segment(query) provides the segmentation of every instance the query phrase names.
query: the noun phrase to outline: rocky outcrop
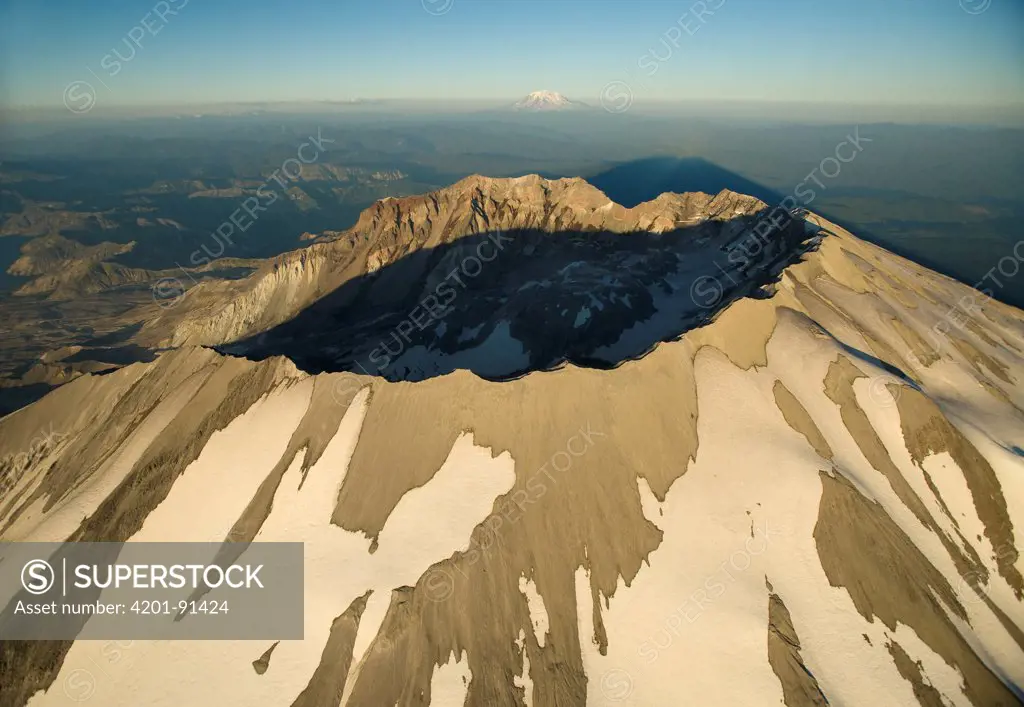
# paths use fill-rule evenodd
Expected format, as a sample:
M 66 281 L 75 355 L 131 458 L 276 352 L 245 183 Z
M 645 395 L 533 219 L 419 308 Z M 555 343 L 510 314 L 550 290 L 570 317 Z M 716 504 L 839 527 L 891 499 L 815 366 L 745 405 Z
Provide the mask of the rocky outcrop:
M 31 241 L 22 247 L 22 255 L 7 269 L 11 275 L 35 278 L 21 287 L 14 293 L 19 296 L 36 295 L 47 295 L 51 299 L 63 300 L 102 291 L 127 284 L 147 282 L 156 276 L 152 272 L 105 261 L 131 251 L 136 243 L 119 244 L 106 242 L 91 246 L 85 246 L 59 235 L 48 235 Z

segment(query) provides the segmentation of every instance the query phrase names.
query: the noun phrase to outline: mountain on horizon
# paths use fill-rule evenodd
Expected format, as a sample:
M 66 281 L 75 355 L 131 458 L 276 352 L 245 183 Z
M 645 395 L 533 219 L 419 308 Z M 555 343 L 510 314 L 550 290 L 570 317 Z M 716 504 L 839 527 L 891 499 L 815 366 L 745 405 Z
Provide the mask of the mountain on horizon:
M 532 92 L 513 105 L 514 110 L 541 112 L 575 110 L 587 107 L 585 104 L 571 100 L 557 92 L 546 90 Z

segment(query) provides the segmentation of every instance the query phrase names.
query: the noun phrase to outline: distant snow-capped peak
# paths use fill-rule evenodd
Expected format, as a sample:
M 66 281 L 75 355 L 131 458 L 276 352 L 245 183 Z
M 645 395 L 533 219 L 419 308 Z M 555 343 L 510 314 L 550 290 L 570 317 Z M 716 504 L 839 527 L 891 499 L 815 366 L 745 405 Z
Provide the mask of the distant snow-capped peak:
M 580 104 L 570 100 L 561 94 L 553 91 L 542 90 L 533 92 L 515 104 L 514 108 L 518 110 L 533 110 L 537 111 L 552 110 L 564 110 L 578 107 Z

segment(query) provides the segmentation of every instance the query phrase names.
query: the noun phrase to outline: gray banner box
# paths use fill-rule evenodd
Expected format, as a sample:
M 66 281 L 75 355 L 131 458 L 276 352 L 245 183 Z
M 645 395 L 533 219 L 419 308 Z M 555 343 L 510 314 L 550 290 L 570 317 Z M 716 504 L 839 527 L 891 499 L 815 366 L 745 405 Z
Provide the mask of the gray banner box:
M 304 552 L 303 543 L 70 543 L 0 543 L 0 640 L 148 640 L 301 640 L 304 636 Z

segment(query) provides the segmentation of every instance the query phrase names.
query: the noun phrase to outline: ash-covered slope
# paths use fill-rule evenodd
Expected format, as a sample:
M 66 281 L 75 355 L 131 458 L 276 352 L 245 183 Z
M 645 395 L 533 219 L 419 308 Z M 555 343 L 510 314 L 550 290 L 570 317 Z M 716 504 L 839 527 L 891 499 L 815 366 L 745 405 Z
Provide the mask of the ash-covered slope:
M 0 644 L 0 705 L 64 703 L 71 679 L 94 674 L 93 702 L 105 705 L 637 705 L 1019 705 L 1024 683 L 1024 586 L 1018 549 L 1024 539 L 1024 314 L 869 244 L 810 214 L 797 223 L 819 245 L 782 269 L 776 285 L 722 305 L 712 320 L 608 371 L 571 364 L 498 382 L 461 369 L 414 383 L 342 372 L 307 374 L 282 355 L 256 361 L 188 345 L 104 376 L 84 376 L 0 422 L 0 538 L 7 540 L 297 540 L 307 543 L 305 641 L 134 643 L 117 664 L 103 663 L 95 643 Z M 382 253 L 389 264 L 412 247 L 325 243 L 277 262 L 332 263 L 292 281 L 267 269 L 239 289 L 231 306 L 301 302 L 340 274 L 360 258 L 332 262 L 326 253 Z M 379 208 L 380 230 L 444 240 L 454 219 L 478 219 L 478 233 L 493 225 L 429 199 Z M 546 228 L 546 207 L 503 210 L 506 229 Z M 220 338 L 183 306 L 176 336 Z M 588 224 L 601 204 L 595 209 L 554 207 L 564 217 Z M 675 216 L 650 233 L 681 228 Z M 401 218 L 416 207 L 431 220 Z

